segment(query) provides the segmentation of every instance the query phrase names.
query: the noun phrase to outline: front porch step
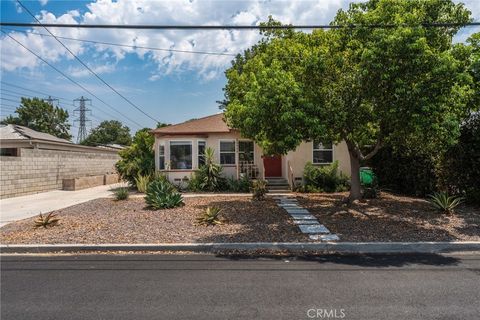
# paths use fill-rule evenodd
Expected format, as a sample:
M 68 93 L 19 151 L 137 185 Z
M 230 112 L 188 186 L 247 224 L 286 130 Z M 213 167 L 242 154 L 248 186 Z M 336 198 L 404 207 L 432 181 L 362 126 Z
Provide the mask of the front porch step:
M 291 192 L 290 187 L 287 180 L 284 178 L 279 177 L 281 178 L 266 178 L 268 190 L 272 192 Z

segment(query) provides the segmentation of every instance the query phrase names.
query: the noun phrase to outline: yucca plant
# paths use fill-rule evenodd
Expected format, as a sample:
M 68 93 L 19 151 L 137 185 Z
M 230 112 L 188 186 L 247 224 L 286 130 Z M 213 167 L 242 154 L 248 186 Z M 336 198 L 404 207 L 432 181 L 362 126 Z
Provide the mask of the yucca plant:
M 138 192 L 143 193 L 145 193 L 147 189 L 148 185 L 152 179 L 150 175 L 147 175 L 143 176 L 139 174 L 135 179 L 136 189 L 137 187 Z
M 220 220 L 219 219 L 219 215 L 221 211 L 221 209 L 217 207 L 209 207 L 198 217 L 197 217 L 196 221 L 198 225 L 216 225 L 221 224 Z
M 148 206 L 154 209 L 162 209 L 178 207 L 183 205 L 183 199 L 181 195 L 170 182 L 162 179 L 158 179 L 153 181 L 148 185 L 146 193 L 145 200 Z
M 253 181 L 252 186 L 253 200 L 258 201 L 260 201 L 265 200 L 265 196 L 268 190 L 267 189 L 267 181 L 258 179 Z
M 39 216 L 35 221 L 35 228 L 44 227 L 42 228 L 52 227 L 58 224 L 59 220 L 53 212 L 51 212 L 45 216 L 41 214 L 39 214 Z
M 214 150 L 210 147 L 206 149 L 204 154 L 205 164 L 200 167 L 196 174 L 200 180 L 200 189 L 207 191 L 214 191 L 219 190 L 223 183 L 223 179 L 222 172 L 223 169 L 221 165 L 215 163 L 214 158 Z
M 129 195 L 129 191 L 127 187 L 121 187 L 114 190 L 114 192 L 115 200 L 120 201 L 120 200 L 124 200 L 128 199 Z
M 447 192 L 436 192 L 431 195 L 429 195 L 429 200 L 428 200 L 437 210 L 447 214 L 451 214 L 454 213 L 454 209 L 460 204 L 463 202 L 464 198 L 462 197 L 453 196 L 449 196 Z

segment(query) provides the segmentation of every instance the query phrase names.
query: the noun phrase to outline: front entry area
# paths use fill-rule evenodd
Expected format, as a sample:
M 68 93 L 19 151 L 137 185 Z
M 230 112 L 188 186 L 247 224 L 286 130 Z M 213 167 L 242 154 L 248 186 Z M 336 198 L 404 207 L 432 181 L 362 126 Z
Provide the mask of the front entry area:
M 265 178 L 272 177 L 282 177 L 282 158 L 279 154 L 278 156 L 263 156 L 263 161 L 265 172 Z

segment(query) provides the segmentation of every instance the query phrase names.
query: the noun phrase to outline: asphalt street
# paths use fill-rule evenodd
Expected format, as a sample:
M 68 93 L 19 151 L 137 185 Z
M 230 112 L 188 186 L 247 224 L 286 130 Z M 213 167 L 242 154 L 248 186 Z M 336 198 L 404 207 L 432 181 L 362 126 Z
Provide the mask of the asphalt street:
M 480 255 L 386 255 L 346 256 L 332 255 L 312 257 L 253 258 L 241 256 L 188 255 L 94 255 L 1 255 L 1 319 L 135 319 L 348 319 L 480 319 Z

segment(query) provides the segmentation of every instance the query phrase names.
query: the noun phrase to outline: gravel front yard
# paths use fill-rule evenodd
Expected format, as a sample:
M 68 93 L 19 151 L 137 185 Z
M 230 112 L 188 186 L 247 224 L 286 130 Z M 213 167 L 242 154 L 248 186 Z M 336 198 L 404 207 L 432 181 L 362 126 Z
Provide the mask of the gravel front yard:
M 270 242 L 281 241 L 292 242 L 307 241 L 307 237 L 303 235 L 288 217 L 287 213 L 276 205 L 272 199 L 260 203 L 252 202 L 249 197 L 198 197 L 185 199 L 185 206 L 178 208 L 154 211 L 147 209 L 143 198 L 132 198 L 126 201 L 115 201 L 111 199 L 98 199 L 60 210 L 55 212 L 60 219 L 59 225 L 48 229 L 41 228 L 33 229 L 35 217 L 23 220 L 6 225 L 0 229 L 0 239 L 2 244 L 24 244 L 43 243 L 47 244 L 64 243 L 167 243 L 190 242 Z M 217 206 L 223 209 L 222 216 L 225 224 L 214 226 L 195 226 L 195 219 L 208 206 Z
M 445 215 L 437 213 L 426 200 L 416 198 L 397 196 L 383 192 L 380 198 L 361 201 L 348 206 L 341 201 L 349 195 L 347 193 L 327 194 L 317 194 L 299 195 L 299 204 L 308 210 L 324 225 L 339 236 L 341 241 L 352 241 L 356 242 L 369 241 L 480 241 L 480 208 L 460 206 L 454 215 Z
M 146 208 L 143 198 L 132 198 L 127 201 L 115 201 L 111 199 L 99 199 L 56 211 L 57 216 L 61 219 L 59 225 L 52 228 L 33 228 L 35 217 L 9 224 L 0 229 L 0 241 L 4 244 L 14 244 L 97 243 L 170 243 L 193 242 L 305 242 L 310 241 L 306 235 L 302 234 L 284 210 L 278 207 L 272 199 L 262 202 L 252 202 L 250 197 L 220 196 L 202 197 L 184 199 L 186 205 L 179 208 L 155 211 Z M 381 198 L 363 201 L 347 206 L 343 201 L 348 193 L 335 194 L 296 194 L 300 206 L 307 209 L 325 226 L 340 237 L 340 241 L 480 241 L 480 208 L 461 206 L 456 214 L 449 216 L 436 213 L 425 200 L 382 193 Z M 195 218 L 209 206 L 219 206 L 222 210 L 223 224 L 215 226 L 195 226 Z

